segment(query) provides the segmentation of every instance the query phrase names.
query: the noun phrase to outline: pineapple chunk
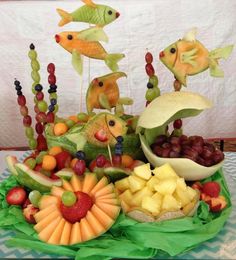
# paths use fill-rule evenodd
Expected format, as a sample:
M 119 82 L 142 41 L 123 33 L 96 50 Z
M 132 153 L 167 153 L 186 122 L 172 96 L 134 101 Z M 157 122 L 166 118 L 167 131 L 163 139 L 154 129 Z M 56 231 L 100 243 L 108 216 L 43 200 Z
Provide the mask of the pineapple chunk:
M 191 201 L 195 198 L 197 197 L 197 191 L 192 188 L 188 186 L 187 189 L 187 193 L 189 197 L 190 201 Z
M 168 164 L 165 164 L 159 167 L 156 167 L 153 171 L 153 172 L 155 175 L 156 176 L 161 180 L 168 178 L 173 178 L 173 177 L 177 178 L 178 176 L 170 165 L 170 164 L 166 163 Z
M 171 178 L 160 180 L 160 182 L 154 186 L 154 189 L 158 192 L 163 195 L 169 194 L 173 194 L 176 189 L 176 178 L 172 178 L 174 177 Z
M 150 188 L 150 190 L 154 191 L 155 190 L 154 187 L 156 185 L 160 182 L 160 179 L 155 176 L 152 176 L 148 181 L 146 184 L 146 186 Z
M 138 191 L 134 194 L 132 198 L 132 202 L 131 202 L 133 206 L 141 206 L 142 200 L 145 196 L 152 196 L 153 194 L 153 193 L 146 185 L 144 188 Z
M 188 204 L 191 202 L 189 201 L 191 201 L 187 191 L 184 191 L 180 189 L 176 189 L 175 193 L 173 195 L 176 199 L 177 200 L 180 202 L 182 207 L 183 207 Z
M 177 181 L 176 189 L 180 189 L 186 191 L 187 187 L 186 183 L 185 182 L 184 178 L 178 178 Z
M 134 174 L 139 177 L 145 180 L 149 180 L 150 179 L 152 175 L 150 167 L 150 163 L 146 163 L 148 164 L 145 164 L 138 166 L 134 168 Z
M 142 189 L 146 184 L 146 181 L 136 176 L 131 175 L 131 176 L 128 177 L 129 183 L 129 187 L 130 189 L 133 193 L 137 191 Z
M 128 177 L 127 177 L 125 178 L 124 178 L 115 182 L 115 185 L 116 189 L 117 189 L 122 192 L 122 191 L 126 191 L 124 190 L 129 189 L 129 184 Z
M 163 197 L 164 196 L 157 192 L 155 193 L 154 194 L 152 197 L 156 202 L 157 204 L 158 202 L 161 206 L 163 198 Z
M 131 202 L 133 198 L 133 196 L 132 192 L 128 189 L 121 194 L 119 196 L 120 199 L 126 202 L 126 204 L 131 205 Z
M 167 194 L 167 195 L 164 196 L 162 203 L 162 210 L 165 211 L 176 211 L 180 209 L 181 207 L 181 203 L 175 199 L 172 195 Z
M 161 204 L 157 203 L 156 204 L 156 200 L 149 196 L 145 196 L 142 200 L 142 205 L 141 203 L 142 208 L 147 210 L 153 214 L 155 216 L 157 216 L 160 212 Z

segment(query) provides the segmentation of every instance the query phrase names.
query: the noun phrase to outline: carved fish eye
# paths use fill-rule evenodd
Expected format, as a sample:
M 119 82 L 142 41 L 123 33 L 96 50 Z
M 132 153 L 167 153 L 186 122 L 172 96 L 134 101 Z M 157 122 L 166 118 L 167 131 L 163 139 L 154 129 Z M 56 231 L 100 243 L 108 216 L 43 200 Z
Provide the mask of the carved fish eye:
M 101 81 L 98 83 L 99 87 L 102 87 L 103 86 L 103 82 Z
M 109 120 L 109 126 L 114 126 L 115 125 L 115 121 L 113 120 Z
M 67 37 L 68 40 L 72 40 L 73 38 L 73 37 L 70 33 Z
M 176 51 L 176 49 L 175 48 L 171 48 L 170 51 L 173 55 Z
M 110 9 L 108 12 L 109 15 L 112 15 L 112 11 Z

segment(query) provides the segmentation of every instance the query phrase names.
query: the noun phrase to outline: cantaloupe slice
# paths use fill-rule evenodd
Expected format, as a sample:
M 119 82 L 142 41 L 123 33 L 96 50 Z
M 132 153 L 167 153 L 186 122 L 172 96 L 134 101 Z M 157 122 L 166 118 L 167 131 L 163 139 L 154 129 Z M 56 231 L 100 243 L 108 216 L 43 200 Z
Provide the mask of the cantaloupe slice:
M 105 232 L 105 228 L 104 227 L 97 219 L 90 210 L 89 212 L 88 210 L 88 212 L 85 218 L 96 235 L 99 235 Z
M 63 179 L 62 186 L 66 191 L 72 191 L 73 192 L 74 191 L 72 186 L 68 181 L 64 180 Z
M 40 232 L 46 227 L 56 218 L 59 216 L 61 216 L 61 212 L 60 214 L 59 210 L 56 210 L 50 213 L 50 214 L 40 221 L 34 226 L 34 228 L 38 233 Z
M 51 190 L 51 194 L 60 198 L 61 198 L 63 193 L 64 193 L 65 189 L 61 188 L 62 187 L 53 186 Z
M 114 222 L 114 220 L 103 211 L 97 206 L 94 204 L 91 209 L 92 214 L 93 214 L 98 220 L 106 229 L 110 227 Z
M 80 222 L 81 232 L 82 241 L 85 241 L 93 239 L 95 236 L 95 234 L 93 230 L 90 226 L 87 220 L 85 219 L 87 218 L 82 218 Z
M 71 177 L 70 183 L 73 188 L 75 192 L 83 190 L 82 189 L 82 182 L 81 180 L 77 175 L 73 174 L 72 179 Z
M 107 199 L 111 199 L 119 197 L 113 192 L 111 193 L 109 193 L 102 196 L 99 196 L 99 200 Z
M 70 244 L 74 244 L 79 243 L 82 241 L 80 228 L 80 224 L 81 223 L 77 222 L 75 223 L 74 223 L 71 230 L 70 239 Z
M 120 205 L 119 200 L 117 198 L 107 199 L 102 199 L 99 197 L 97 198 L 96 199 L 96 204 L 100 202 L 103 203 L 114 205 Z
M 99 190 L 94 193 L 94 197 L 97 198 L 104 195 L 114 192 L 114 186 L 111 182 L 108 186 L 107 184 L 106 186 Z
M 82 192 L 88 193 L 94 188 L 97 183 L 98 180 L 97 179 L 96 174 L 92 173 L 89 173 L 85 174 L 85 175 L 83 183 Z
M 58 224 L 62 218 L 63 217 L 59 216 L 57 217 L 52 221 L 43 229 L 42 229 L 38 235 L 38 236 L 40 239 L 41 240 L 47 242 L 51 235 L 54 231 Z
M 70 236 L 71 232 L 72 224 L 67 221 L 66 221 L 62 232 L 59 244 L 62 245 L 68 245 L 70 241 Z
M 117 219 L 116 218 L 118 215 L 120 211 L 120 207 L 116 205 L 106 204 L 108 203 L 97 202 L 96 205 L 97 206 L 104 212 L 113 219 Z
M 58 207 L 59 207 L 60 201 L 61 200 L 57 197 L 49 195 L 44 195 L 40 198 L 39 205 L 39 209 L 41 210 L 49 206 L 50 205 L 54 204 L 55 205 Z
M 64 228 L 65 222 L 66 222 L 64 218 L 61 218 L 60 222 L 59 223 L 48 240 L 47 242 L 50 244 L 52 244 L 57 245 L 60 241 L 61 235 Z
M 51 213 L 54 211 L 56 211 L 58 209 L 56 205 L 54 204 L 52 204 L 42 210 L 38 212 L 35 214 L 34 215 L 35 220 L 37 223 L 44 219 L 46 217 Z
M 90 192 L 91 195 L 93 195 L 98 191 L 100 190 L 108 184 L 108 180 L 105 176 L 103 177 L 102 177 L 92 190 Z

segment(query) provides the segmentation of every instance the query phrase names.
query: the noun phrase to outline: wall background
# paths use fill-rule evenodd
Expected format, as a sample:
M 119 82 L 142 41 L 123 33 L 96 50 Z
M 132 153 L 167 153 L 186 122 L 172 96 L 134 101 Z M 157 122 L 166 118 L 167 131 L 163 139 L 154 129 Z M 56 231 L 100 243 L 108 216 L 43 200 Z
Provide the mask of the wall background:
M 144 57 L 147 47 L 154 57 L 155 69 L 159 78 L 159 87 L 163 93 L 172 91 L 173 76 L 158 59 L 159 52 L 171 43 L 182 37 L 184 33 L 193 27 L 199 27 L 197 38 L 210 50 L 230 44 L 236 44 L 236 0 L 149 0 L 145 1 L 135 0 L 100 0 L 99 3 L 109 5 L 118 10 L 121 14 L 118 20 L 104 28 L 110 39 L 109 44 L 103 44 L 108 52 L 123 52 L 127 57 L 120 62 L 120 70 L 127 73 L 128 78 L 119 80 L 121 95 L 133 97 L 136 103 L 131 107 L 127 107 L 126 112 L 137 114 L 143 110 L 145 102 L 144 96 L 146 89 L 147 78 L 144 67 L 145 63 Z M 46 89 L 48 89 L 46 66 L 51 62 L 56 63 L 56 70 L 58 90 L 59 116 L 68 116 L 80 112 L 80 79 L 71 66 L 71 55 L 54 42 L 54 34 L 66 30 L 81 30 L 87 28 L 88 24 L 80 23 L 71 23 L 61 28 L 57 26 L 60 18 L 54 9 L 60 8 L 68 11 L 72 11 L 81 6 L 82 2 L 78 1 L 0 1 L 0 120 L 1 124 L 0 131 L 0 146 L 26 146 L 27 142 L 22 125 L 22 120 L 16 100 L 16 95 L 13 83 L 15 78 L 20 79 L 23 89 L 23 93 L 26 97 L 30 113 L 34 118 L 33 107 L 33 95 L 31 91 L 32 80 L 30 74 L 30 61 L 27 55 L 29 46 L 31 42 L 35 44 L 41 66 L 41 82 L 45 89 L 45 100 L 48 100 Z M 221 65 L 225 72 L 225 78 L 221 79 L 209 77 L 209 70 L 194 77 L 189 77 L 187 90 L 201 93 L 214 102 L 214 108 L 203 113 L 198 117 L 184 120 L 186 134 L 199 134 L 205 137 L 236 137 L 236 49 L 227 61 L 222 60 Z M 102 61 L 90 61 L 90 74 L 88 70 L 89 62 L 85 57 L 84 62 L 85 67 L 83 78 L 82 108 L 85 112 L 85 97 L 89 79 L 110 72 Z

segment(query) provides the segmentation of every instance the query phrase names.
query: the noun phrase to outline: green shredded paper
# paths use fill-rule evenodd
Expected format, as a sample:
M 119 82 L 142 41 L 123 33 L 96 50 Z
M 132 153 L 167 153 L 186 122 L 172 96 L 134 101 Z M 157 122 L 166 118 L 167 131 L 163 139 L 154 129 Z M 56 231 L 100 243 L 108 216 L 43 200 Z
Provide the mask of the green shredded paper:
M 108 232 L 97 238 L 84 243 L 71 246 L 58 246 L 47 244 L 38 240 L 37 235 L 32 224 L 27 223 L 23 217 L 21 208 L 16 206 L 9 206 L 5 200 L 5 196 L 8 190 L 18 184 L 12 175 L 0 184 L 0 228 L 14 230 L 16 235 L 6 242 L 7 246 L 27 248 L 32 250 L 36 250 L 50 254 L 55 254 L 81 260 L 85 259 L 88 260 L 119 258 L 149 259 L 167 254 L 171 256 L 175 256 L 181 253 L 185 252 L 214 237 L 221 230 L 229 216 L 232 208 L 229 191 L 223 175 L 222 169 L 210 177 L 204 180 L 204 182 L 211 181 L 218 181 L 221 185 L 221 194 L 227 199 L 227 208 L 218 213 L 213 213 L 209 212 L 208 206 L 205 202 L 201 201 L 197 211 L 193 217 L 186 217 L 173 220 L 168 220 L 156 223 L 139 223 L 121 213 L 115 223 Z

